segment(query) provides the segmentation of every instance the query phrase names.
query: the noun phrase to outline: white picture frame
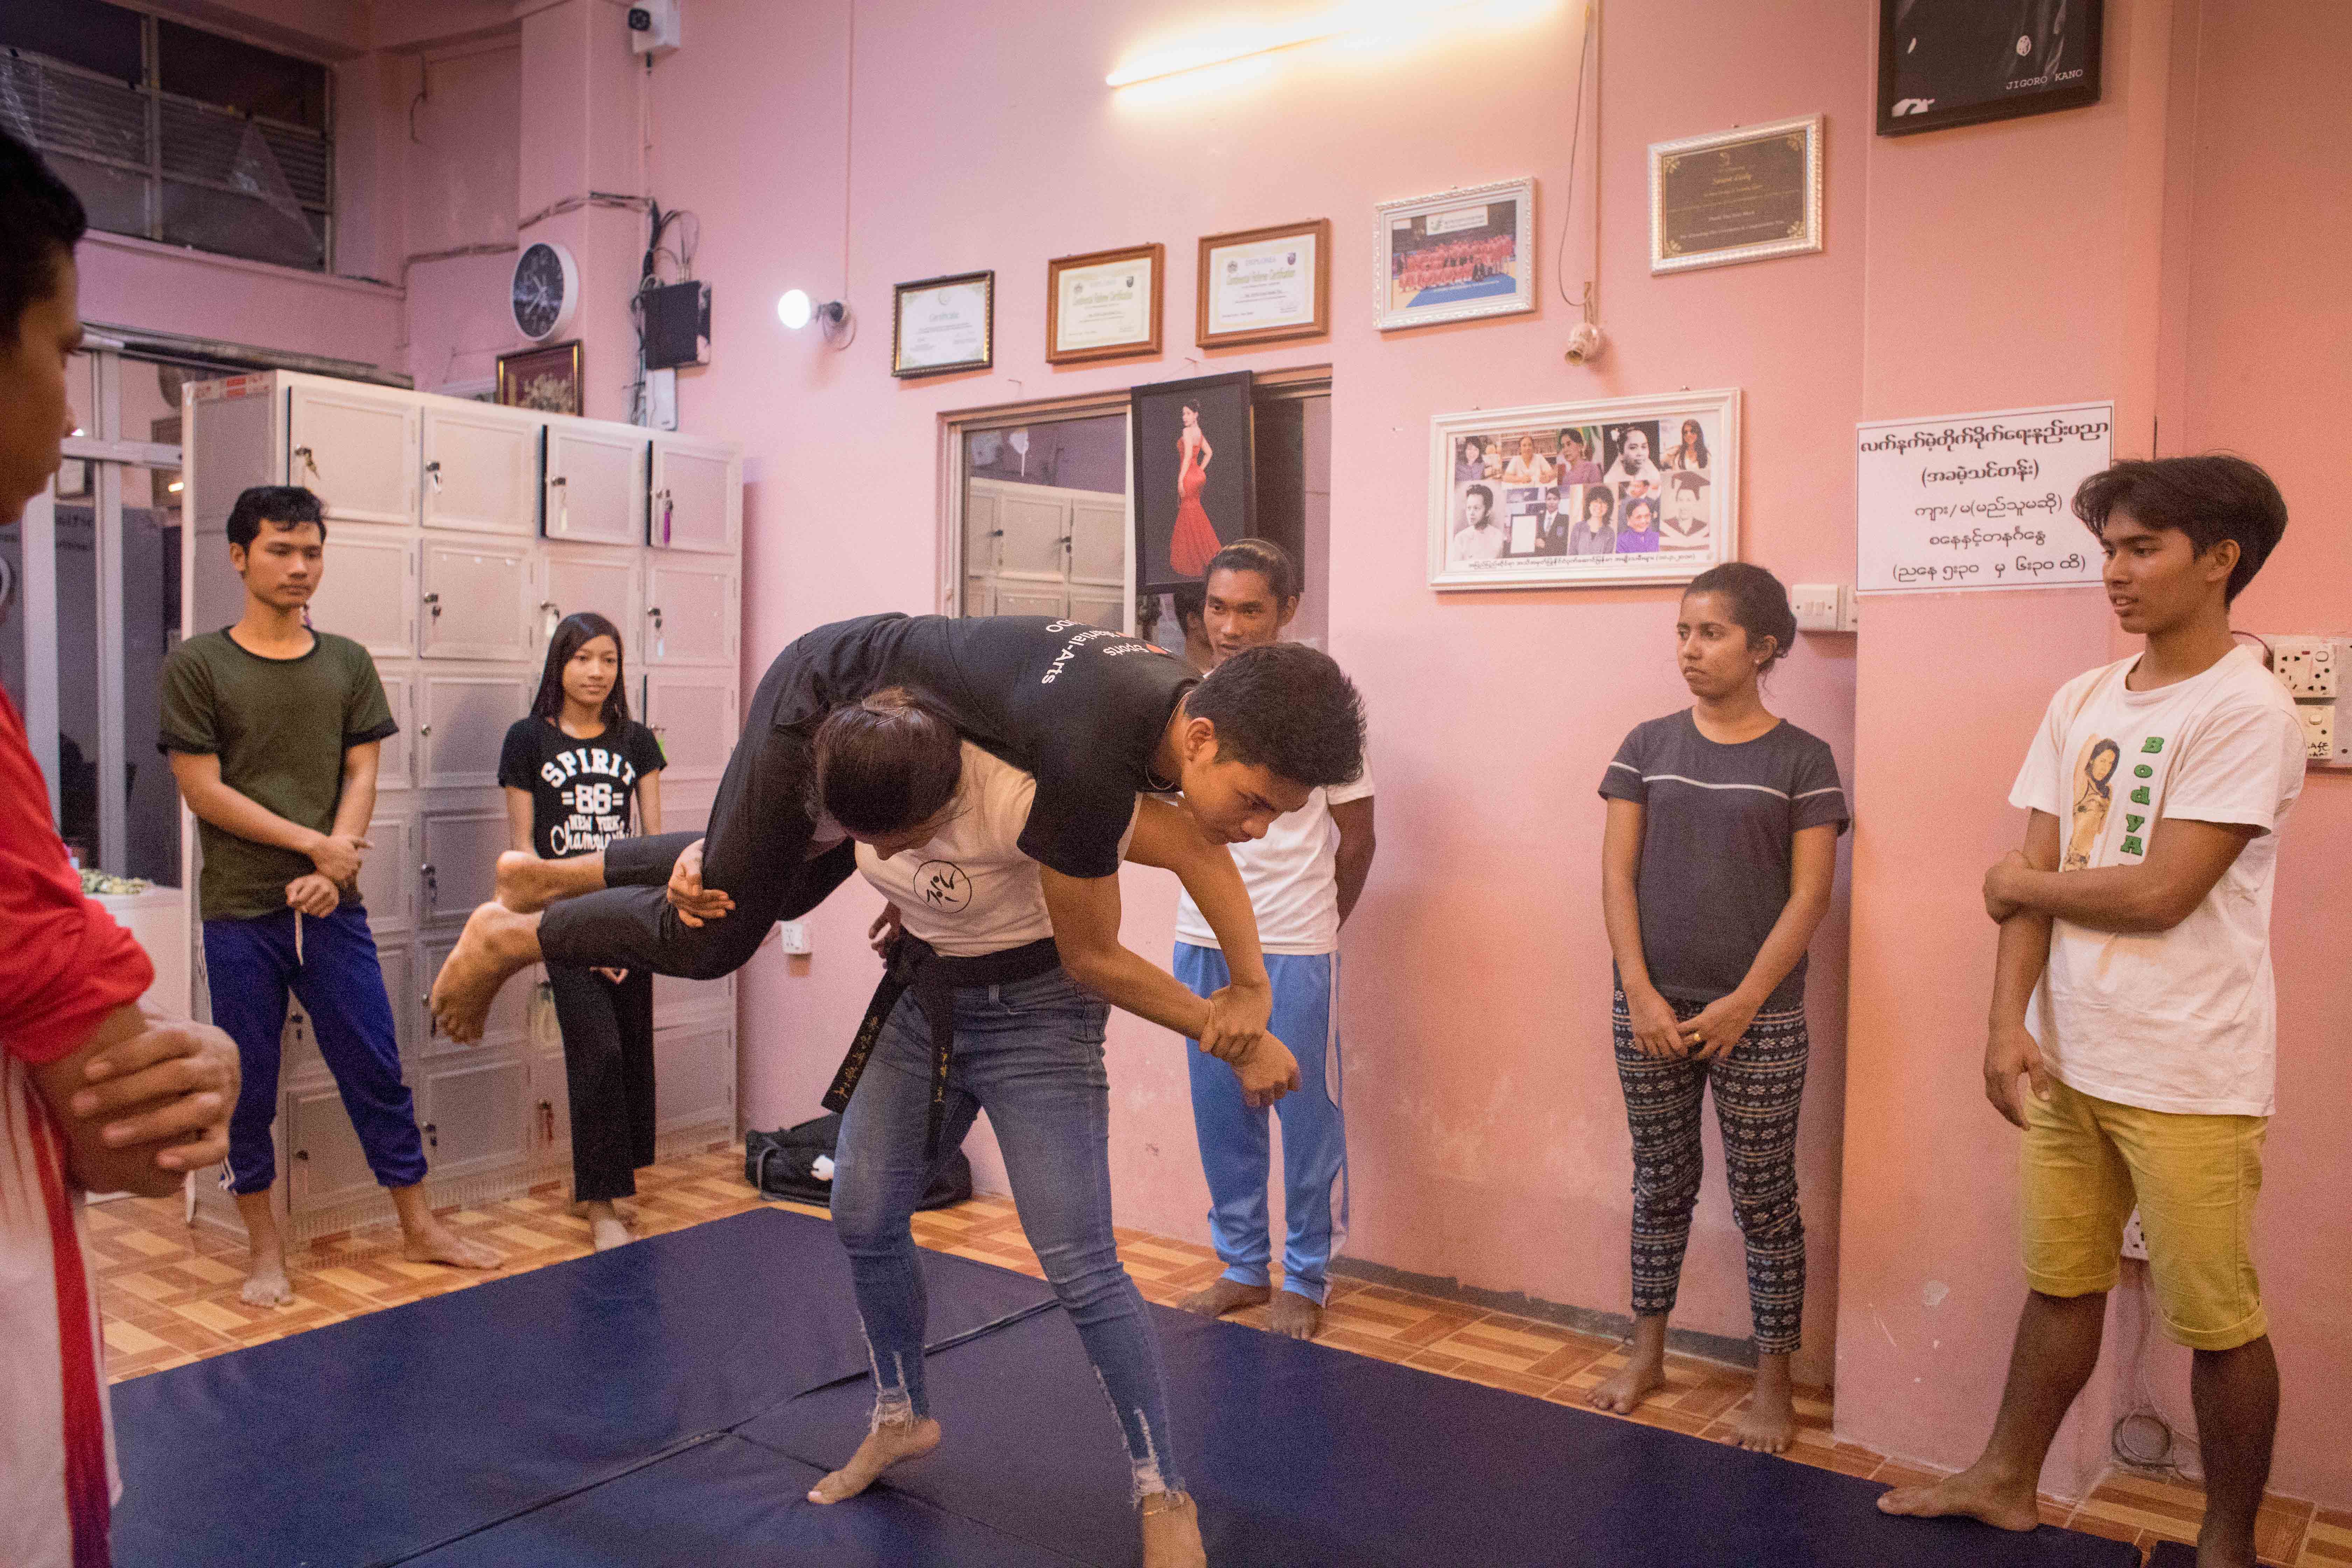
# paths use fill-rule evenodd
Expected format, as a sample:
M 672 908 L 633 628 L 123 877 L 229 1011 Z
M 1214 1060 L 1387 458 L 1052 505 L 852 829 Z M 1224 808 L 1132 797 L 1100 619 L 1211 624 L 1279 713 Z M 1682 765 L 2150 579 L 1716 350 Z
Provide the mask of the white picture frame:
M 1377 205 L 1374 289 L 1376 327 L 1387 331 L 1531 311 L 1536 308 L 1537 239 L 1536 180 L 1529 176 Z
M 1452 591 L 1685 584 L 1707 568 L 1738 558 L 1739 391 L 1727 388 L 1586 402 L 1540 405 L 1436 415 L 1431 421 L 1427 572 L 1432 589 Z M 1605 498 L 1607 539 L 1596 507 Z

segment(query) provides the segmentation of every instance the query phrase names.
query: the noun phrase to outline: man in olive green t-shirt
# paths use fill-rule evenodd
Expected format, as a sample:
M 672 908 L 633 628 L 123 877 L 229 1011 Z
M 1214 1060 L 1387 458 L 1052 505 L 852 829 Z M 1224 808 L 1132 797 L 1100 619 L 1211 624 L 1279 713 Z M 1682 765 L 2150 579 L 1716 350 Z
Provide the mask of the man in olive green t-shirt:
M 370 656 L 357 642 L 308 627 L 304 611 L 322 573 L 325 525 L 318 498 L 299 487 L 257 487 L 241 493 L 226 522 L 231 562 L 247 585 L 243 615 L 234 626 L 189 638 L 167 658 L 160 679 L 161 748 L 199 826 L 203 861 L 199 890 L 213 1017 L 238 1044 L 244 1080 L 230 1123 L 229 1176 L 253 1252 L 243 1300 L 258 1306 L 292 1300 L 271 1202 L 279 1047 L 289 988 L 301 1000 L 373 1171 L 394 1202 L 410 1260 L 493 1268 L 499 1255 L 448 1230 L 427 1208 L 421 1184 L 427 1172 L 410 1092 L 401 1077 L 395 1026 L 356 879 L 368 842 L 381 742 L 398 731 Z

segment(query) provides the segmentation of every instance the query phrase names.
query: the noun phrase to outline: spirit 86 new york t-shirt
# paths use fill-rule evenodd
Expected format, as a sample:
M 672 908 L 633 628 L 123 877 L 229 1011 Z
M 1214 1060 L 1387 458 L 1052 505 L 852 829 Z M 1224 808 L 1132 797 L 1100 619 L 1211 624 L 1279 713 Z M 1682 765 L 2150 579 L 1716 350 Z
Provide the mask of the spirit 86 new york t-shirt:
M 603 850 L 613 839 L 629 836 L 634 796 L 639 781 L 667 765 L 658 741 L 648 728 L 632 721 L 587 739 L 572 737 L 548 720 L 530 716 L 512 724 L 504 741 L 499 773 L 501 786 L 531 792 L 533 805 L 533 848 L 542 858 L 562 858 Z

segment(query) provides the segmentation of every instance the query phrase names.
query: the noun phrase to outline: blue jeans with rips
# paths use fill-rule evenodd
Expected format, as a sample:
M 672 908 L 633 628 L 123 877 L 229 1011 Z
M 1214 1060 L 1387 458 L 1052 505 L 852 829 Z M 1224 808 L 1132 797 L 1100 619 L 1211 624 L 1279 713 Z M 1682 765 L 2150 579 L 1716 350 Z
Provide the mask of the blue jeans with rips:
M 1108 1009 L 1057 969 L 1027 981 L 954 991 L 954 1052 L 940 1148 L 943 1155 L 960 1147 L 980 1110 L 986 1110 L 1003 1153 L 1024 1228 L 1109 1399 L 1130 1461 L 1135 1496 L 1182 1489 L 1173 1463 L 1163 1364 L 1142 1298 L 1116 1255 L 1108 1157 L 1108 1093 L 1103 1051 Z M 891 1014 L 842 1121 L 831 1209 L 846 1252 L 877 1382 L 877 1422 L 929 1415 L 924 1382 L 925 1290 L 909 1221 L 934 1173 L 925 1149 L 933 1057 L 928 1022 L 910 991 Z

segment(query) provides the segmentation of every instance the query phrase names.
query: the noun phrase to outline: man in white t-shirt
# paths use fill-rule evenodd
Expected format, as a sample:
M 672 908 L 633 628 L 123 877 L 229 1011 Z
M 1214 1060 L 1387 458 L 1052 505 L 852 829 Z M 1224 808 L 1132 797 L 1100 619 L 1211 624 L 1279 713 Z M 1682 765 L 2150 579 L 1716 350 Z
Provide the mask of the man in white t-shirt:
M 2028 1296 L 1992 1439 L 1974 1467 L 1942 1482 L 1887 1493 L 1880 1508 L 1906 1515 L 1967 1514 L 2014 1531 L 2036 1527 L 2035 1479 L 2063 1416 L 2095 1368 L 2126 1219 L 2137 1205 L 2147 1246 L 2155 1309 L 2167 1334 L 2194 1350 L 2192 1392 L 2208 1499 L 2198 1553 L 2201 1568 L 2250 1568 L 2278 1409 L 2278 1376 L 2250 1246 L 2263 1137 L 2273 1110 L 2277 1025 L 2268 928 L 2280 828 L 2303 784 L 2305 738 L 2294 704 L 2257 656 L 2233 640 L 2228 607 L 2279 542 L 2287 520 L 2284 499 L 2260 468 L 2232 457 L 2126 460 L 2084 482 L 2073 505 L 2107 552 L 2104 581 L 2123 630 L 2147 638 L 2143 653 L 2069 681 L 2053 700 L 2011 797 L 2031 813 L 2025 846 L 1988 872 L 1984 900 L 2001 930 L 1984 1070 L 1987 1097 L 2024 1132 L 2021 1176 Z
M 1281 1101 L 1286 1229 L 1282 1290 L 1272 1292 L 1268 1202 L 1269 1132 L 1266 1110 L 1249 1108 L 1213 1058 L 1197 1050 L 1188 1053 L 1197 1137 L 1213 1204 L 1209 1216 L 1213 1244 L 1226 1269 L 1220 1279 L 1180 1305 L 1210 1317 L 1272 1300 L 1271 1327 L 1294 1337 L 1312 1338 L 1319 1327 L 1329 1262 L 1345 1239 L 1348 1208 L 1339 1032 L 1336 1018 L 1339 931 L 1364 886 L 1374 852 L 1373 784 L 1368 768 L 1350 783 L 1314 790 L 1304 808 L 1276 818 L 1262 839 L 1231 847 L 1255 910 L 1274 991 L 1273 1026 L 1292 1046 L 1300 1065 L 1300 1090 Z M 1277 640 L 1299 607 L 1298 568 L 1279 546 L 1252 538 L 1224 548 L 1210 563 L 1205 581 L 1205 622 L 1217 659 Z M 1180 902 L 1173 972 L 1199 994 L 1211 995 L 1229 982 L 1214 934 L 1188 897 Z

